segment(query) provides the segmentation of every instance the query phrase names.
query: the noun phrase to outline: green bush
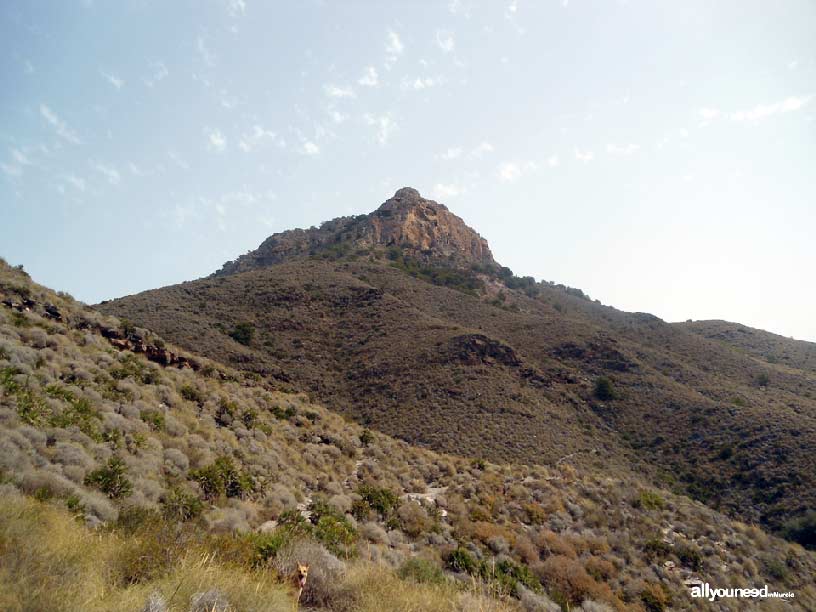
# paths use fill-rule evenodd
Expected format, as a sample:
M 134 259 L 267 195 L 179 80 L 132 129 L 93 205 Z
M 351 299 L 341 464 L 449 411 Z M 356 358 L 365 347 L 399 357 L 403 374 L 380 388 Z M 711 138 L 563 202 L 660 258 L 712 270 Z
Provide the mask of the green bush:
M 254 328 L 252 324 L 247 322 L 241 322 L 243 323 L 238 323 L 228 335 L 234 340 L 242 345 L 249 346 L 252 341 L 254 333 Z
M 616 399 L 617 396 L 611 380 L 607 377 L 603 376 L 597 380 L 594 389 L 594 394 L 596 398 L 602 401 L 610 401 Z
M 409 580 L 423 584 L 443 584 L 446 580 L 445 575 L 441 568 L 436 564 L 425 559 L 417 558 L 410 558 L 401 565 L 398 571 L 399 577 L 405 580 Z
M 197 482 L 201 488 L 205 498 L 211 500 L 224 496 L 243 498 L 254 490 L 254 484 L 250 476 L 236 468 L 231 458 L 227 457 L 220 457 L 212 464 L 190 473 L 190 478 Z
M 635 499 L 632 505 L 637 508 L 641 508 L 649 510 L 659 510 L 664 508 L 666 504 L 663 498 L 658 494 L 652 491 L 645 490 L 640 492 L 639 497 Z
M 109 498 L 117 499 L 129 496 L 132 492 L 132 484 L 126 475 L 126 468 L 125 464 L 121 458 L 115 456 L 110 458 L 106 465 L 93 471 L 86 476 L 84 483 L 88 486 L 92 486 L 107 494 Z
M 377 513 L 383 519 L 387 518 L 395 508 L 399 501 L 399 496 L 394 492 L 389 489 L 377 487 L 369 485 L 360 485 L 356 492 L 361 496 L 362 500 L 369 508 Z
M 462 572 L 470 574 L 475 574 L 478 569 L 478 562 L 467 550 L 461 547 L 458 547 L 448 555 L 447 564 L 450 569 L 456 572 Z
M 177 522 L 183 522 L 197 518 L 202 513 L 204 506 L 200 499 L 191 492 L 187 492 L 177 487 L 170 490 L 165 496 L 162 502 L 163 508 L 163 515 L 166 520 Z
M 195 387 L 191 385 L 183 385 L 179 391 L 182 397 L 186 400 L 197 403 L 200 405 L 203 404 L 204 400 L 203 394 Z
M 783 533 L 786 538 L 797 542 L 804 547 L 812 550 L 816 550 L 816 511 L 811 511 L 804 515 L 786 522 L 783 528 Z

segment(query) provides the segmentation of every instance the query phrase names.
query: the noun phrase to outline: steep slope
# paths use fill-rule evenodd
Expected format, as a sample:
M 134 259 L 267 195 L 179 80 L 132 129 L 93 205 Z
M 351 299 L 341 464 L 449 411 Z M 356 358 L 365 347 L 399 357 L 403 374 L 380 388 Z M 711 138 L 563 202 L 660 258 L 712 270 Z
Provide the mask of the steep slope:
M 291 232 L 270 237 L 260 249 L 227 266 L 214 277 L 131 296 L 100 305 L 101 309 L 155 329 L 175 342 L 230 365 L 262 374 L 286 389 L 302 389 L 362 423 L 411 442 L 469 457 L 551 464 L 568 455 L 583 465 L 604 464 L 615 470 L 634 465 L 652 479 L 748 520 L 764 522 L 776 528 L 816 507 L 816 382 L 810 372 L 757 360 L 731 347 L 645 314 L 621 312 L 591 301 L 578 290 L 517 278 L 496 263 L 477 235 L 452 214 L 444 224 L 416 225 L 412 219 L 440 217 L 441 205 L 421 198 L 414 190 L 401 190 L 379 210 L 399 209 L 398 222 L 387 232 L 375 232 L 379 211 L 348 221 L 329 222 L 320 229 L 297 232 L 297 247 L 289 247 Z M 251 339 L 234 333 L 240 325 L 255 332 Z M 611 394 L 597 388 L 602 379 L 611 380 Z M 764 388 L 756 382 L 767 378 L 774 382 Z
M 762 586 L 797 593 L 791 608 L 816 606 L 814 554 L 730 519 L 691 500 L 652 487 L 626 469 L 611 475 L 561 462 L 558 467 L 499 465 L 442 455 L 365 430 L 301 396 L 275 391 L 262 379 L 177 350 L 152 332 L 94 311 L 31 282 L 25 274 L 0 263 L 0 494 L 0 607 L 7 609 L 134 610 L 148 601 L 210 606 L 240 610 L 288 610 L 292 606 L 278 576 L 296 559 L 313 563 L 304 602 L 314 609 L 351 610 L 413 609 L 432 610 L 629 610 L 698 609 L 706 603 L 690 599 L 687 586 L 701 581 L 730 586 Z M 716 610 L 754 609 L 752 602 L 724 600 Z M 510 362 L 506 349 L 492 347 L 477 354 Z

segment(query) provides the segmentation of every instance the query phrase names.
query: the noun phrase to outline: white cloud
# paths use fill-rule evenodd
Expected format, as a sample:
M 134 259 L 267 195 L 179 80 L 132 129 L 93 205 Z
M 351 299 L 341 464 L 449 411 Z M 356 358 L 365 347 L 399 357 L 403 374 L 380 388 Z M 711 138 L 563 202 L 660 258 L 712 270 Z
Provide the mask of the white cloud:
M 455 42 L 454 38 L 452 34 L 448 32 L 437 30 L 436 35 L 436 40 L 437 44 L 441 50 L 445 53 L 449 53 L 453 51 L 455 47 Z
M 765 105 L 757 105 L 753 109 L 732 113 L 730 117 L 736 121 L 756 121 L 761 120 L 773 115 L 791 112 L 799 110 L 808 104 L 813 96 L 805 97 L 789 97 L 779 102 Z
M 418 91 L 434 87 L 442 82 L 441 78 L 423 77 L 409 78 L 407 77 L 402 80 L 401 87 L 404 90 L 413 90 Z
M 506 15 L 508 18 L 516 14 L 518 10 L 518 4 L 517 0 L 511 0 L 506 9 Z
M 359 85 L 367 87 L 376 87 L 379 83 L 379 76 L 374 66 L 368 66 L 365 70 L 364 74 L 357 81 Z
M 377 127 L 376 139 L 380 145 L 385 145 L 398 126 L 390 114 L 385 114 L 378 116 L 367 114 L 365 114 L 364 119 L 368 125 Z
M 608 154 L 619 156 L 628 156 L 638 151 L 640 147 L 636 144 L 629 143 L 625 145 L 608 144 L 606 148 Z
M 478 145 L 470 152 L 469 156 L 473 158 L 481 158 L 486 154 L 491 153 L 495 150 L 492 144 L 486 141 L 483 141 Z
M 197 49 L 200 56 L 206 65 L 213 66 L 215 57 L 209 49 L 206 44 L 203 36 L 198 36 L 197 41 Z
M 330 109 L 329 114 L 335 124 L 340 124 L 344 122 L 348 119 L 348 115 L 341 112 L 335 109 Z
M 386 56 L 385 67 L 388 71 L 402 54 L 404 50 L 404 46 L 398 34 L 392 30 L 387 30 Z
M 307 140 L 303 142 L 300 152 L 305 155 L 310 156 L 314 156 L 320 154 L 320 149 L 318 145 L 311 141 Z
M 574 155 L 577 160 L 586 163 L 591 162 L 594 158 L 594 153 L 591 151 L 583 152 L 575 148 L 574 151 Z
M 73 144 L 80 144 L 81 142 L 79 138 L 75 132 L 67 126 L 67 124 L 54 112 L 50 108 L 44 104 L 40 104 L 40 113 L 46 120 L 50 124 L 54 127 L 59 137 Z
M 207 141 L 208 139 L 207 149 L 218 152 L 222 152 L 226 149 L 227 143 L 226 138 L 219 129 L 215 129 L 213 130 L 205 130 L 207 133 Z
M 432 190 L 432 197 L 435 199 L 449 199 L 454 198 L 464 193 L 464 189 L 460 185 L 454 184 L 447 184 L 437 183 Z
M 698 112 L 699 116 L 705 121 L 711 121 L 719 117 L 721 113 L 718 109 L 710 108 L 701 108 Z
M 138 177 L 142 177 L 147 176 L 147 173 L 136 164 L 132 162 L 128 162 L 128 168 L 132 175 Z
M 285 141 L 274 132 L 266 129 L 262 126 L 257 124 L 253 126 L 252 131 L 241 136 L 239 143 L 239 147 L 244 152 L 248 153 L 255 149 L 259 146 L 266 142 L 271 142 L 282 148 L 285 146 Z
M 498 169 L 498 176 L 502 182 L 514 182 L 520 178 L 522 174 L 522 171 L 519 165 L 513 162 L 503 162 Z
M 352 88 L 348 86 L 344 87 L 330 84 L 325 86 L 324 89 L 327 96 L 334 98 L 355 98 L 356 94 Z
M 244 0 L 227 0 L 227 10 L 230 17 L 237 17 L 245 15 L 246 8 L 246 4 Z
M 25 74 L 32 74 L 36 71 L 35 70 L 34 66 L 30 60 L 25 60 L 23 64 L 23 67 Z
M 190 166 L 179 154 L 173 151 L 168 151 L 167 155 L 169 159 L 175 163 L 176 165 L 185 170 L 189 170 Z
M 118 90 L 122 88 L 125 83 L 125 81 L 115 75 L 101 71 L 100 72 L 101 76 L 107 81 L 114 87 Z
M 142 79 L 146 86 L 152 88 L 156 84 L 168 76 L 169 72 L 165 64 L 160 61 L 152 63 L 153 72 L 150 76 Z
M 16 177 L 22 175 L 22 167 L 16 164 L 12 164 L 0 163 L 0 169 L 2 169 L 3 173 L 10 177 Z
M 547 158 L 547 165 L 550 167 L 558 167 L 560 163 L 559 157 L 556 155 L 552 155 Z
M 388 40 L 386 48 L 386 52 L 388 55 L 397 56 L 402 54 L 404 50 L 404 46 L 398 34 L 392 30 L 388 30 L 387 36 Z
M 451 147 L 442 153 L 438 155 L 438 159 L 445 160 L 451 160 L 459 158 L 463 152 L 461 147 Z
M 91 161 L 90 163 L 92 168 L 104 176 L 110 184 L 115 185 L 119 183 L 121 179 L 121 175 L 117 169 L 111 166 L 106 165 L 99 162 Z
M 29 159 L 24 153 L 14 147 L 11 151 L 12 156 L 17 163 L 21 165 L 29 165 L 32 163 Z
M 82 178 L 76 176 L 72 174 L 69 174 L 64 177 L 67 182 L 69 183 L 79 191 L 84 192 L 86 188 L 86 181 Z

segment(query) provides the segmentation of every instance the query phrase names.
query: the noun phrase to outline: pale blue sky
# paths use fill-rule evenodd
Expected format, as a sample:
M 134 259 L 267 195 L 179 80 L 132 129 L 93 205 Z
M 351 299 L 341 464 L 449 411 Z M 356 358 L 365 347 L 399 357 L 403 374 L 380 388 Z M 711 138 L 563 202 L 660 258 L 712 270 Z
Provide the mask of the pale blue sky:
M 25 266 L 38 281 L 91 302 L 206 275 L 277 231 L 313 225 L 335 216 L 370 212 L 402 185 L 445 203 L 487 238 L 497 259 L 517 273 L 568 284 L 621 309 L 651 312 L 667 320 L 723 318 L 816 342 L 816 4 L 812 0 L 755 2 L 527 0 L 500 2 L 260 2 L 253 0 L 198 2 L 3 1 L 0 19 L 0 256 Z

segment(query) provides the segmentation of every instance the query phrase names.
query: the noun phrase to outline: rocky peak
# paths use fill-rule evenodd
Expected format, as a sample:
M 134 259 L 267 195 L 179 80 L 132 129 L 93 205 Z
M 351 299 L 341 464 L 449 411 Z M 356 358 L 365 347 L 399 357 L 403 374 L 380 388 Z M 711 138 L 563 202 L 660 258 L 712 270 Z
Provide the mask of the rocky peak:
M 425 262 L 461 267 L 468 267 L 475 264 L 495 264 L 486 240 L 440 203 L 422 197 L 416 189 L 404 186 L 372 213 L 355 217 L 341 217 L 324 223 L 318 228 L 290 230 L 270 236 L 255 250 L 225 264 L 215 275 L 231 274 L 276 264 L 300 256 L 307 256 L 345 244 L 356 248 L 371 249 L 378 247 L 399 247 L 406 255 Z

